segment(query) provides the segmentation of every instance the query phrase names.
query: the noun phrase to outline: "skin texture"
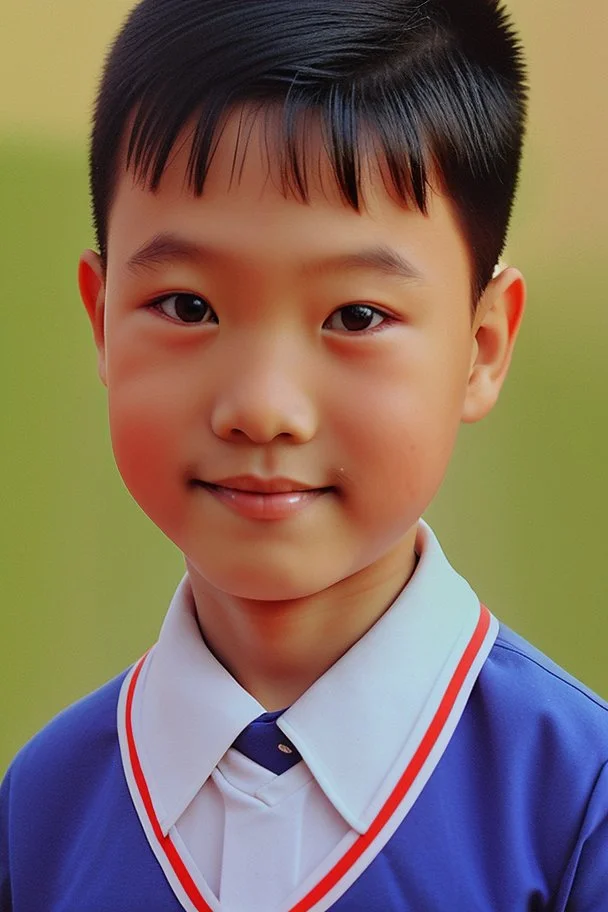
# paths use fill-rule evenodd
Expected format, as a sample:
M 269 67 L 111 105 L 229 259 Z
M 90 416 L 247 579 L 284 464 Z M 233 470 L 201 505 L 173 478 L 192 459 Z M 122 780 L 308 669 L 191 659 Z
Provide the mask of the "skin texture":
M 99 355 L 99 374 L 108 391 L 110 427 L 116 460 L 123 479 L 138 504 L 185 555 L 202 631 L 211 649 L 236 678 L 269 710 L 289 705 L 373 625 L 405 585 L 414 570 L 417 523 L 443 480 L 461 423 L 481 420 L 495 404 L 509 365 L 524 306 L 524 282 L 517 269 L 505 269 L 490 283 L 472 321 L 470 256 L 448 200 L 433 191 L 427 216 L 398 204 L 385 189 L 378 163 L 368 162 L 364 210 L 358 214 L 341 201 L 318 139 L 319 169 L 307 204 L 282 193 L 268 158 L 262 127 L 253 123 L 238 180 L 231 179 L 239 118 L 229 117 L 201 198 L 195 198 L 184 184 L 188 147 L 187 134 L 172 158 L 157 193 L 148 192 L 122 167 L 110 213 L 107 265 L 91 250 L 82 255 L 79 273 L 81 295 L 90 318 Z M 304 508 L 281 519 L 254 519 L 239 514 L 193 480 L 212 482 L 239 475 L 288 478 L 324 491 Z M 410 278 L 365 263 L 347 264 L 343 258 L 380 246 L 397 252 L 412 265 Z M 145 263 L 140 251 L 155 238 L 167 233 L 207 252 L 176 256 L 175 243 L 160 245 Z M 199 296 L 204 323 L 179 322 L 174 294 Z M 370 306 L 363 331 L 352 331 L 352 304 Z M 139 251 L 139 264 L 127 265 Z

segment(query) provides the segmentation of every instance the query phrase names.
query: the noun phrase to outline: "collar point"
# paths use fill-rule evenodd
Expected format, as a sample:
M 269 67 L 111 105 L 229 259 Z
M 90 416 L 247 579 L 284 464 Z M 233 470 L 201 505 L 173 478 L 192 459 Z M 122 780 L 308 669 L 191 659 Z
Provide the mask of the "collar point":
M 166 838 L 171 830 L 175 826 L 176 820 L 166 815 L 162 817 L 158 817 L 158 822 L 163 838 Z

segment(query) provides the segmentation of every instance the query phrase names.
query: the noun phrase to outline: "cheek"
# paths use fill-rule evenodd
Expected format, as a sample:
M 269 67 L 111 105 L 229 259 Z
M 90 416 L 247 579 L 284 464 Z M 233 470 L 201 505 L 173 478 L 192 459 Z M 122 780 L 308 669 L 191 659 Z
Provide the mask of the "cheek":
M 375 478 L 374 489 L 385 494 L 383 498 L 390 505 L 390 498 L 414 500 L 432 498 L 445 473 L 456 438 L 458 424 L 452 421 L 449 425 L 446 416 L 402 402 L 397 408 L 371 414 L 365 424 L 365 434 L 353 434 L 351 451 L 356 450 L 358 463 L 361 467 L 372 466 Z
M 143 510 L 156 522 L 165 525 L 171 522 L 175 511 L 176 495 L 183 480 L 176 468 L 184 468 L 181 456 L 187 425 L 185 410 L 187 403 L 171 383 L 167 375 L 160 371 L 131 370 L 128 362 L 113 362 L 109 359 L 108 407 L 112 445 L 118 469 L 128 489 Z
M 442 481 L 458 434 L 466 385 L 466 374 L 459 364 L 439 371 L 435 365 L 419 364 L 418 369 L 409 371 L 401 366 L 381 376 L 356 381 L 357 385 L 351 389 L 353 405 L 348 411 L 340 410 L 339 403 L 334 407 L 335 425 L 342 441 L 344 464 L 364 482 L 366 490 L 389 510 L 406 501 L 421 503 L 424 510 Z

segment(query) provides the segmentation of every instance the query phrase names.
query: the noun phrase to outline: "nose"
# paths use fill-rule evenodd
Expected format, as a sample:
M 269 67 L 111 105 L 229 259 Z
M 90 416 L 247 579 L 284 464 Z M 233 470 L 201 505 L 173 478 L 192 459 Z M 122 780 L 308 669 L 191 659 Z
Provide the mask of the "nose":
M 317 427 L 317 413 L 311 388 L 307 388 L 306 375 L 312 373 L 306 370 L 305 358 L 302 352 L 297 352 L 285 344 L 285 340 L 279 336 L 272 344 L 255 345 L 250 341 L 241 348 L 234 348 L 226 357 L 221 369 L 211 415 L 211 428 L 218 438 L 229 441 L 247 440 L 258 445 L 267 444 L 282 437 L 292 443 L 306 443 L 314 437 Z

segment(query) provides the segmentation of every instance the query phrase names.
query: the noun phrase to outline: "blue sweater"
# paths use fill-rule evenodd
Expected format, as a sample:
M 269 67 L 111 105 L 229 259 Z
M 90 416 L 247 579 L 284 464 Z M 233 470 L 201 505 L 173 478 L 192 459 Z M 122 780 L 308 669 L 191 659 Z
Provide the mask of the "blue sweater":
M 409 813 L 380 852 L 331 907 L 339 912 L 608 912 L 608 706 L 518 636 L 502 627 L 447 749 Z M 0 793 L 0 912 L 178 912 L 184 908 L 175 896 L 146 839 L 130 797 L 121 762 L 117 734 L 117 701 L 124 674 L 62 713 L 22 749 L 9 770 Z M 330 909 L 322 901 L 310 910 Z

